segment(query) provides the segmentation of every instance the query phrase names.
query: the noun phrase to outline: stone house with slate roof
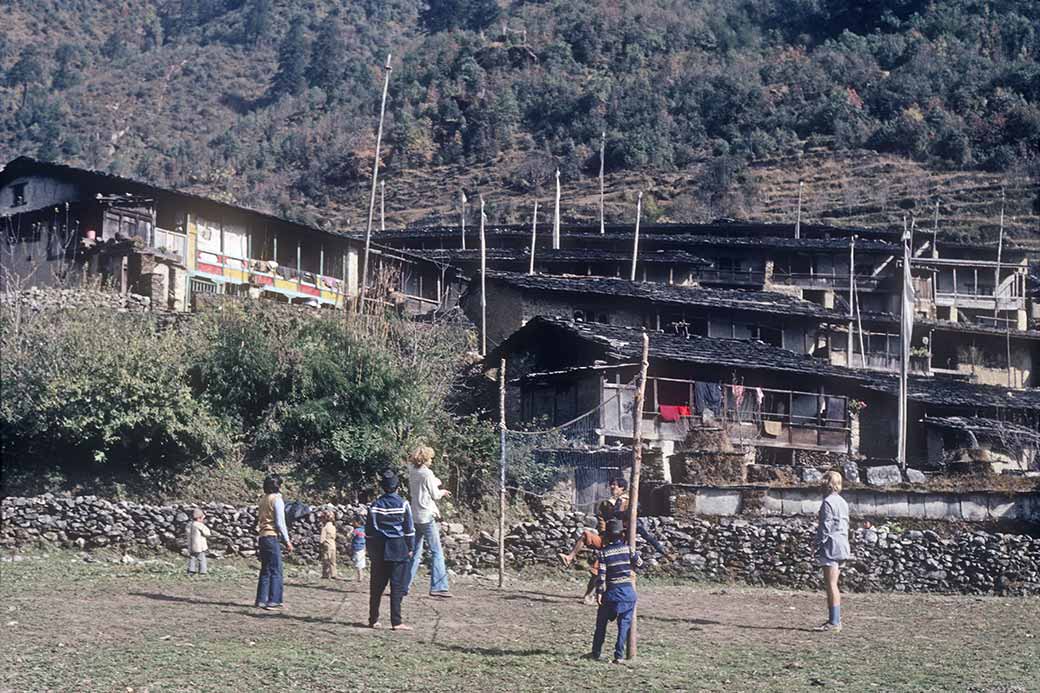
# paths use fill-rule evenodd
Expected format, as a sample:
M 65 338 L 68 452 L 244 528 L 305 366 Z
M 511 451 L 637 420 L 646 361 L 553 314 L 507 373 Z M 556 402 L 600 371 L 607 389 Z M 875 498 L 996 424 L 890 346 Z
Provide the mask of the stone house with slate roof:
M 772 451 L 770 459 L 781 460 L 800 451 L 892 459 L 895 454 L 897 377 L 832 365 L 828 361 L 758 342 L 651 332 L 649 377 L 644 412 L 644 438 L 667 454 L 696 427 L 722 425 L 733 442 Z M 520 421 L 566 422 L 581 414 L 600 408 L 600 439 L 606 443 L 631 440 L 632 411 L 642 329 L 537 316 L 490 353 L 489 363 L 505 356 L 515 377 L 510 388 L 511 416 Z M 982 416 L 1040 431 L 1040 389 L 1015 390 L 931 377 L 912 377 L 909 382 L 908 453 L 910 460 L 928 460 L 924 417 Z M 709 387 L 718 395 L 706 417 L 699 390 Z M 687 408 L 675 414 L 674 406 Z

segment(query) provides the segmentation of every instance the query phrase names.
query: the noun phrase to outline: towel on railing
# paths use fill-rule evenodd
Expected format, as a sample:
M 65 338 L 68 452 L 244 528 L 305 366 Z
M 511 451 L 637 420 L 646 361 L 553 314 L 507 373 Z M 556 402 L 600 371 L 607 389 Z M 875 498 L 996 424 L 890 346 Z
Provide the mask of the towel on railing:
M 691 417 L 691 411 L 689 407 L 684 405 L 660 405 L 659 409 L 661 421 L 671 423 L 677 422 L 683 417 Z
M 763 424 L 764 433 L 772 437 L 779 437 L 782 432 L 782 422 L 776 421 L 764 421 Z

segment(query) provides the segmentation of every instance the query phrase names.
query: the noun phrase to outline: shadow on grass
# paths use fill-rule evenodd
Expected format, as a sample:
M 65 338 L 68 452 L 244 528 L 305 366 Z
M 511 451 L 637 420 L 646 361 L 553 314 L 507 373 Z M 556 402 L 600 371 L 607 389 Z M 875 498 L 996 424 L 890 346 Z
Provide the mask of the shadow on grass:
M 542 596 L 537 596 L 532 593 L 519 593 L 502 596 L 502 599 L 508 601 L 521 601 L 536 602 L 554 604 L 569 603 L 573 601 L 580 602 L 580 599 L 574 599 L 558 597 Z
M 691 619 L 661 616 L 639 614 L 639 619 L 644 620 L 668 623 L 678 623 L 692 625 L 713 625 L 743 629 L 760 630 L 794 631 L 797 632 L 814 632 L 812 628 L 804 628 L 788 626 L 762 626 L 746 624 L 739 624 L 725 623 L 715 620 L 691 618 Z
M 367 585 L 362 589 L 351 589 L 346 586 L 358 586 L 357 582 L 342 582 L 344 588 L 337 587 L 338 583 L 334 583 L 329 585 L 291 582 L 286 582 L 285 587 L 299 588 L 324 591 L 340 594 L 349 593 L 354 593 L 363 591 L 367 593 Z
M 129 592 L 128 596 L 138 596 L 157 601 L 187 604 L 221 606 L 231 607 L 256 608 L 250 603 L 240 603 L 225 601 L 218 601 L 178 596 L 158 593 L 136 592 Z
M 535 649 L 513 650 L 500 648 L 454 645 L 448 645 L 437 643 L 433 643 L 435 646 L 447 651 L 465 654 L 470 654 L 488 657 L 508 657 L 512 656 L 521 657 L 551 655 L 558 654 L 552 651 L 541 649 Z

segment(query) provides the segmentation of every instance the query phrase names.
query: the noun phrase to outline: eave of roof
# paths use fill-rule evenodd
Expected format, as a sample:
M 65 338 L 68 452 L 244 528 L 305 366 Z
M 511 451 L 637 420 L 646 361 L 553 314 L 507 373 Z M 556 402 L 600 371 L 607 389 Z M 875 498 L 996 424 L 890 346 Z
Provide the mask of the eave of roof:
M 577 277 L 490 271 L 486 274 L 489 280 L 524 290 L 582 295 L 615 296 L 659 304 L 712 307 L 733 310 L 787 314 L 833 321 L 847 322 L 847 315 L 782 293 L 682 286 L 650 282 L 633 282 L 627 279 L 583 276 Z

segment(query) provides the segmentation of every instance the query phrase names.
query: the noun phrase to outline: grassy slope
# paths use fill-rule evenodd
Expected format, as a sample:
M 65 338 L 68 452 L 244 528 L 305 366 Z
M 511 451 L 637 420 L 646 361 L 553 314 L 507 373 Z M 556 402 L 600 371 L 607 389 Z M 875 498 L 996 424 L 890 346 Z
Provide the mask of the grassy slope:
M 367 594 L 353 582 L 323 582 L 304 567 L 290 567 L 286 612 L 278 615 L 251 609 L 255 567 L 245 563 L 216 561 L 208 578 L 188 581 L 178 559 L 128 566 L 105 562 L 88 564 L 66 553 L 4 564 L 0 594 L 4 608 L 6 666 L 0 676 L 0 690 L 199 691 L 243 690 L 269 686 L 298 691 L 365 690 L 583 690 L 609 680 L 611 686 L 635 690 L 810 691 L 822 686 L 851 691 L 1030 691 L 1040 676 L 1035 644 L 1040 636 L 1040 605 L 1037 600 L 909 595 L 850 595 L 845 602 L 846 631 L 839 635 L 811 633 L 823 608 L 820 594 L 688 584 L 645 583 L 641 588 L 640 657 L 630 669 L 578 659 L 589 646 L 595 611 L 577 603 L 578 582 L 564 579 L 511 579 L 506 593 L 491 588 L 490 581 L 456 579 L 455 601 L 429 600 L 420 589 L 404 603 L 406 618 L 418 627 L 413 635 L 365 629 Z

